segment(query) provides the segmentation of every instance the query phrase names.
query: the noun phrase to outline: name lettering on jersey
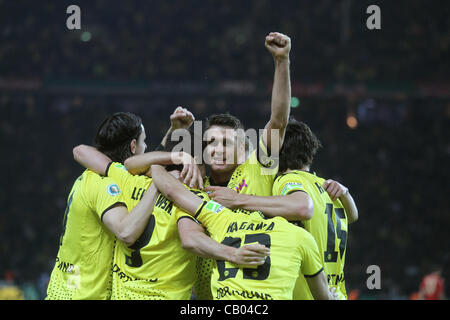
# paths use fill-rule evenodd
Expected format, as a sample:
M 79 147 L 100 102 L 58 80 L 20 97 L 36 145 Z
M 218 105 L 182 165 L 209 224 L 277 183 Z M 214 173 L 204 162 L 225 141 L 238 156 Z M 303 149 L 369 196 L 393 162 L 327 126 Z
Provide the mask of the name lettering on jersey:
M 66 273 L 70 273 L 70 274 L 75 272 L 76 267 L 74 264 L 67 262 L 65 262 L 61 260 L 58 258 L 56 258 L 56 262 L 58 263 L 57 268 L 61 271 Z
M 269 225 L 263 222 L 262 222 L 255 224 L 256 223 L 240 222 L 238 225 L 238 222 L 233 222 L 228 225 L 226 233 L 230 233 L 235 232 L 239 230 L 250 230 L 255 231 L 259 230 L 264 231 L 269 231 L 274 229 L 275 223 L 272 221 Z
M 331 274 L 327 275 L 327 280 L 329 284 L 330 285 L 335 286 L 333 285 L 338 285 L 339 283 L 344 281 L 344 274 L 342 273 L 338 275 L 336 274 Z
M 233 212 L 238 213 L 243 213 L 247 215 L 253 215 L 255 214 L 261 218 L 265 219 L 265 217 L 261 211 L 251 211 L 239 208 L 235 208 L 237 209 L 232 210 Z
M 151 282 L 157 282 L 158 280 L 158 278 L 150 279 L 144 279 L 134 278 L 121 271 L 120 267 L 116 264 L 114 264 L 112 268 L 112 272 L 115 273 L 116 273 L 120 280 L 121 280 L 124 282 L 139 280 L 143 280 Z
M 314 183 L 321 195 L 324 191 L 324 190 L 322 186 L 316 182 Z
M 217 289 L 216 294 L 216 299 L 220 299 L 225 297 L 228 296 L 234 296 L 238 295 L 246 299 L 252 299 L 269 300 L 273 300 L 273 297 L 269 294 L 261 292 L 252 291 L 244 290 L 237 290 L 231 289 L 227 286 L 223 286 L 225 287 L 219 288 Z
M 173 203 L 164 196 L 160 194 L 154 206 L 160 208 L 166 212 L 170 215 L 173 207 Z
M 131 199 L 136 200 L 141 200 L 144 195 L 145 191 L 145 189 L 144 188 L 140 188 L 134 187 L 133 192 L 131 198 Z

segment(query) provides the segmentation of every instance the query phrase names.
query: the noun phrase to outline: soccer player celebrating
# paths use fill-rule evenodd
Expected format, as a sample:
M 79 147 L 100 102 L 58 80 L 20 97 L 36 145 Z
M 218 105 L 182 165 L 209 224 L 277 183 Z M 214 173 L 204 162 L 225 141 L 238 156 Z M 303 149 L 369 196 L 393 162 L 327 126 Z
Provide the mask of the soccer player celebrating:
M 284 144 L 280 153 L 280 172 L 273 185 L 273 197 L 261 197 L 238 194 L 226 188 L 214 187 L 209 188 L 211 199 L 231 208 L 242 208 L 248 210 L 262 210 L 267 217 L 281 216 L 290 221 L 301 221 L 304 228 L 312 234 L 316 241 L 321 254 L 321 259 L 330 289 L 334 288 L 336 295 L 341 299 L 347 299 L 343 270 L 344 268 L 348 229 L 348 224 L 358 220 L 358 211 L 354 201 L 347 188 L 334 180 L 325 180 L 309 172 L 315 153 L 320 146 L 320 142 L 307 125 L 292 119 L 287 127 Z M 311 299 L 312 297 L 302 275 L 297 282 L 294 298 L 299 299 Z
M 291 47 L 291 41 L 289 37 L 280 33 L 272 32 L 265 39 L 265 46 L 272 55 L 274 60 L 275 68 L 271 105 L 271 116 L 264 129 L 264 133 L 258 143 L 258 147 L 246 160 L 245 151 L 246 145 L 243 134 L 243 126 L 237 118 L 228 114 L 219 114 L 208 117 L 206 124 L 206 130 L 205 134 L 207 142 L 205 153 L 205 160 L 210 170 L 210 184 L 227 186 L 232 189 L 236 189 L 241 193 L 263 195 L 270 195 L 272 183 L 277 170 L 269 156 L 278 153 L 283 143 L 284 133 L 289 117 L 291 93 L 289 69 L 289 54 Z
M 205 134 L 207 142 L 204 159 L 209 166 L 210 176 L 205 182 L 205 186 L 212 185 L 225 186 L 240 193 L 267 196 L 271 195 L 273 180 L 277 172 L 276 160 L 273 156 L 277 154 L 283 143 L 284 133 L 289 118 L 291 93 L 289 65 L 290 65 L 289 54 L 291 47 L 291 39 L 287 36 L 277 32 L 273 32 L 265 37 L 265 45 L 267 49 L 273 56 L 275 68 L 271 102 L 271 116 L 264 129 L 264 133 L 257 143 L 257 148 L 251 152 L 250 156 L 246 158 L 246 148 L 248 148 L 243 132 L 244 128 L 240 120 L 229 114 L 221 114 L 211 115 L 206 122 L 206 130 Z M 201 299 L 210 299 L 209 281 L 212 269 L 212 260 L 200 259 L 198 269 L 202 277 L 196 286 L 197 296 Z
M 259 244 L 254 244 L 239 248 L 235 248 L 216 242 L 205 234 L 202 226 L 195 222 L 192 217 L 176 206 L 163 195 L 159 195 L 154 206 L 152 215 L 143 228 L 143 232 L 137 240 L 132 244 L 120 242 L 116 245 L 114 256 L 112 294 L 112 299 L 126 299 L 153 300 L 168 299 L 172 300 L 189 299 L 196 277 L 195 266 L 196 258 L 194 254 L 209 258 L 226 260 L 238 265 L 261 265 L 270 251 L 265 247 Z M 142 198 L 148 196 L 146 190 L 155 186 L 147 176 L 131 175 L 121 163 L 112 163 L 108 157 L 86 145 L 74 149 L 76 160 L 93 171 L 104 174 L 108 177 L 112 177 L 123 190 L 123 199 L 129 209 L 139 206 Z M 153 159 L 167 164 L 171 163 L 180 164 L 187 158 L 191 158 L 186 164 L 191 165 L 193 159 L 186 153 L 154 152 L 145 154 L 147 158 Z M 191 190 L 199 195 L 207 197 L 206 193 L 196 190 Z M 168 148 L 172 148 L 170 142 Z
M 101 177 L 92 171 L 86 170 L 75 182 L 69 195 L 63 221 L 63 229 L 55 265 L 50 278 L 46 299 L 52 300 L 89 299 L 109 299 L 111 294 L 111 271 L 115 237 L 128 244 L 132 244 L 142 232 L 143 228 L 148 220 L 157 193 L 154 187 L 142 198 L 139 206 L 135 207 L 130 215 L 127 210 L 121 189 L 113 179 Z M 143 153 L 146 147 L 145 142 L 145 131 L 139 117 L 129 113 L 117 113 L 105 120 L 100 127 L 96 136 L 97 146 L 116 161 L 121 161 L 133 154 Z M 108 127 L 114 127 L 115 131 L 104 130 Z
M 211 290 L 214 299 L 292 299 L 296 280 L 300 271 L 306 276 L 311 292 L 316 299 L 330 299 L 331 297 L 325 278 L 317 245 L 312 236 L 306 231 L 292 224 L 280 217 L 265 219 L 255 215 L 249 215 L 242 213 L 235 213 L 215 202 L 188 191 L 186 187 L 169 174 L 160 165 L 152 165 L 152 172 L 154 183 L 161 192 L 190 214 L 196 218 L 204 225 L 215 240 L 232 247 L 238 248 L 242 245 L 254 243 L 261 243 L 271 250 L 270 257 L 266 258 L 263 265 L 256 267 L 245 267 L 229 266 L 224 260 L 219 260 L 214 264 L 211 282 Z

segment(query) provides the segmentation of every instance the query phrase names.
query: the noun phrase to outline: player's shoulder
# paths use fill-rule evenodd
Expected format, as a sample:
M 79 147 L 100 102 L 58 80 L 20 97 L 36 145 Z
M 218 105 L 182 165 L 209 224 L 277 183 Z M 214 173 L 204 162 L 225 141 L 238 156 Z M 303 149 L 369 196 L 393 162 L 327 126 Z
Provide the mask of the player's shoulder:
M 113 179 L 109 177 L 101 175 L 98 174 L 88 169 L 86 169 L 80 177 L 82 182 L 83 180 L 85 184 L 89 184 L 102 182 L 105 181 L 113 181 Z
M 307 247 L 311 246 L 311 243 L 315 243 L 315 240 L 311 233 L 307 231 L 307 230 L 300 226 L 297 226 L 291 223 L 288 224 L 292 225 L 291 231 L 294 238 L 295 236 L 296 240 L 296 243 L 301 247 Z
M 83 186 L 89 195 L 99 194 L 103 193 L 108 194 L 112 196 L 121 195 L 121 189 L 114 179 L 104 176 L 98 174 L 90 170 L 86 170 L 80 177 L 82 182 L 84 180 Z
M 130 179 L 134 183 L 148 183 L 152 181 L 152 178 L 149 177 L 145 175 L 135 175 L 131 174 L 123 164 L 118 162 L 111 162 L 108 166 L 106 173 L 108 177 L 116 177 L 121 179 L 125 178 L 126 180 Z

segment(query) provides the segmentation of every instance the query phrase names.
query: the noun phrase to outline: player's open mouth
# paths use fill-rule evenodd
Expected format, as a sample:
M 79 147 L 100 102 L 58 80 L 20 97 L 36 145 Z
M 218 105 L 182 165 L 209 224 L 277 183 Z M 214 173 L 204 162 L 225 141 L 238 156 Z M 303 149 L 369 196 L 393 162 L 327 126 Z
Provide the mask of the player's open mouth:
M 227 160 L 224 158 L 213 158 L 212 160 L 212 164 L 217 165 L 223 165 L 227 164 Z

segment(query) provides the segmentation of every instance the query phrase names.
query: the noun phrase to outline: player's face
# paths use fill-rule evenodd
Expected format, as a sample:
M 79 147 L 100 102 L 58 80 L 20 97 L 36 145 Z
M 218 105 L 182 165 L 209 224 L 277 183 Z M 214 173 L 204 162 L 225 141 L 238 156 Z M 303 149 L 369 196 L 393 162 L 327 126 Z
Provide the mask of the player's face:
M 135 155 L 143 154 L 145 151 L 147 147 L 145 140 L 146 140 L 146 134 L 144 126 L 142 124 L 142 131 L 138 138 L 136 142 Z
M 215 126 L 211 126 L 205 133 L 207 144 L 205 151 L 205 162 L 209 164 L 212 171 L 219 172 L 227 172 L 235 169 L 238 163 L 238 159 L 241 148 L 238 148 L 237 139 L 237 131 L 229 127 Z

